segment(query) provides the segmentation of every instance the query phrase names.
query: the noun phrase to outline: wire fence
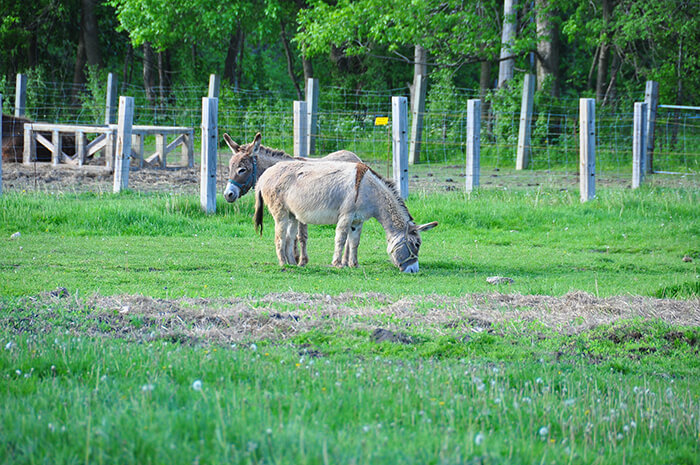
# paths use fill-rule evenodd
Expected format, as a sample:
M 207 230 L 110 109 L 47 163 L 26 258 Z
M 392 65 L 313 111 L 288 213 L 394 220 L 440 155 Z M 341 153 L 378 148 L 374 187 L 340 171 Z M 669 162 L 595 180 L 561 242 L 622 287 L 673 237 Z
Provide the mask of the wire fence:
M 515 171 L 521 95 L 517 84 L 508 91 L 481 95 L 477 89 L 441 88 L 435 84 L 427 93 L 420 158 L 421 164 L 410 168 L 430 185 L 440 180 L 446 189 L 462 187 L 458 178 L 462 176 L 466 146 L 466 111 L 468 98 L 482 98 L 481 157 L 482 185 L 515 183 L 566 187 L 576 183 L 579 167 L 578 98 L 554 98 L 536 94 L 532 120 L 530 164 L 526 170 Z M 379 116 L 391 116 L 391 96 L 409 96 L 406 88 L 381 91 L 353 90 L 332 87 L 320 89 L 316 154 L 323 154 L 342 149 L 353 151 L 379 169 L 391 161 L 391 126 L 376 126 L 375 119 Z M 239 143 L 250 142 L 258 131 L 263 133 L 263 145 L 293 152 L 293 95 L 280 92 L 237 90 L 224 85 L 220 88 L 218 121 L 220 137 L 226 131 Z M 30 77 L 27 87 L 26 115 L 32 120 L 68 124 L 103 124 L 106 105 L 106 82 L 91 81 L 84 86 L 44 81 Z M 660 108 L 656 120 L 653 165 L 655 171 L 683 177 L 687 184 L 697 187 L 700 181 L 700 111 Z M 596 109 L 596 177 L 599 182 L 631 184 L 632 168 L 633 101 L 644 101 L 644 92 L 637 95 L 625 95 Z M 195 128 L 195 154 L 200 146 L 201 99 L 207 95 L 207 85 L 156 88 L 148 95 L 141 86 L 121 85 L 118 89 L 119 94 L 133 96 L 135 101 L 134 124 L 184 126 Z M 3 114 L 13 114 L 15 89 L 13 83 L 0 80 L 0 91 L 3 95 Z M 221 145 L 219 164 L 227 163 L 228 151 Z

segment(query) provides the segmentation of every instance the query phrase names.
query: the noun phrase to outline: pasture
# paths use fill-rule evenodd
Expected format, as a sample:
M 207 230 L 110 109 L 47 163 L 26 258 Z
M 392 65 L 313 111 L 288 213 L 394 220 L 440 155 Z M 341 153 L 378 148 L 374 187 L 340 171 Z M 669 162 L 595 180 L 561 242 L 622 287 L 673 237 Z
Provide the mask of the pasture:
M 231 206 L 218 197 L 216 215 L 201 214 L 195 193 L 172 184 L 159 191 L 112 194 L 39 186 L 36 191 L 6 190 L 0 200 L 0 463 L 633 463 L 696 463 L 700 452 L 700 278 L 700 192 L 695 188 L 646 185 L 635 191 L 618 187 L 599 190 L 597 199 L 581 205 L 576 190 L 546 188 L 485 189 L 476 192 L 415 190 L 406 203 L 417 222 L 439 221 L 439 226 L 423 235 L 419 274 L 403 275 L 389 262 L 383 230 L 374 220 L 366 223 L 360 244 L 358 269 L 331 268 L 334 228 L 309 226 L 309 266 L 280 268 L 274 252 L 272 219 L 266 212 L 263 238 L 254 235 L 252 195 Z M 489 285 L 492 275 L 512 278 L 511 284 Z

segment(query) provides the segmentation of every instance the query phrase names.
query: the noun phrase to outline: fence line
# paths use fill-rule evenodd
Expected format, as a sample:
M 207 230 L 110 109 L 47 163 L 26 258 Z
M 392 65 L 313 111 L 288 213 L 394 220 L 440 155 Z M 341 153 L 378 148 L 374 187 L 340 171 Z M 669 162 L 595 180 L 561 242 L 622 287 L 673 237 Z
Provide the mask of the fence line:
M 533 107 L 530 117 L 525 116 L 530 132 L 529 142 L 519 142 L 522 94 L 516 89 L 507 95 L 487 94 L 481 102 L 480 161 L 482 168 L 510 173 L 518 164 L 519 149 L 529 148 L 527 168 L 523 173 L 511 173 L 515 177 L 526 178 L 536 176 L 567 179 L 578 173 L 579 119 L 574 98 L 553 99 L 538 94 L 531 100 Z M 340 149 L 351 149 L 365 160 L 388 160 L 392 142 L 385 128 L 373 126 L 375 116 L 391 116 L 391 96 L 407 96 L 406 88 L 378 91 L 357 91 L 331 87 L 321 89 L 316 112 L 307 109 L 309 115 L 317 114 L 318 122 L 309 126 L 320 131 L 313 138 L 319 155 Z M 219 90 L 218 125 L 241 143 L 250 142 L 257 131 L 263 133 L 263 144 L 292 153 L 294 148 L 294 127 L 291 107 L 294 96 L 281 92 L 237 91 L 223 85 Z M 479 94 L 475 89 L 449 88 L 434 85 L 429 89 L 424 112 L 415 115 L 424 117 L 420 162 L 427 166 L 461 164 L 468 145 L 468 127 L 467 102 Z M 68 84 L 35 82 L 30 79 L 26 86 L 26 113 L 35 119 L 90 124 L 105 122 L 109 111 L 110 85 L 78 87 Z M 693 174 L 700 171 L 700 120 L 692 107 L 679 108 L 660 104 L 656 119 L 655 129 L 649 137 L 654 136 L 654 171 Z M 628 100 L 623 99 L 596 110 L 596 177 L 622 177 L 630 182 L 632 177 L 634 136 L 632 104 L 621 105 Z M 207 82 L 197 86 L 182 86 L 169 89 L 168 99 L 150 102 L 141 87 L 117 85 L 122 94 L 132 94 L 134 99 L 134 125 L 152 124 L 197 127 L 201 121 L 201 97 L 208 94 Z M 194 131 L 194 145 L 202 146 L 201 132 Z M 0 91 L 12 90 L 6 82 Z

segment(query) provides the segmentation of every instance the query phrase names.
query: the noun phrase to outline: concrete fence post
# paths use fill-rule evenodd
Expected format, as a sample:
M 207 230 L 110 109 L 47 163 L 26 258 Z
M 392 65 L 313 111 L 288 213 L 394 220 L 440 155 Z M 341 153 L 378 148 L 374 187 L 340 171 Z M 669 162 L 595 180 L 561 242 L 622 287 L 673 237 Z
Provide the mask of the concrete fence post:
M 579 107 L 580 129 L 580 199 L 582 203 L 595 198 L 595 152 L 596 148 L 595 113 L 595 99 L 589 98 L 581 98 Z
M 467 107 L 467 123 L 466 168 L 466 191 L 471 192 L 479 186 L 480 166 L 480 140 L 481 118 L 481 101 L 478 99 L 469 99 Z
M 202 98 L 202 123 L 201 127 L 202 133 L 201 158 L 200 185 L 200 204 L 202 209 L 208 214 L 213 214 L 216 210 L 217 150 L 218 132 L 218 99 L 210 97 L 208 98 Z
M 415 77 L 414 94 L 411 111 L 411 134 L 409 150 L 409 157 L 408 161 L 410 165 L 420 163 L 420 154 L 422 141 L 423 123 L 425 111 L 425 106 L 427 83 L 426 77 L 420 74 Z
M 113 124 L 115 120 L 115 115 L 117 108 L 117 79 L 113 73 L 109 73 L 107 80 L 106 100 L 105 113 L 105 125 Z
M 529 160 L 531 152 L 531 132 L 535 83 L 535 76 L 531 74 L 526 74 L 524 78 L 521 106 L 519 133 L 516 162 L 516 170 L 522 170 L 527 168 L 529 164 Z
M 26 110 L 26 101 L 27 79 L 26 75 L 22 74 L 17 74 L 16 79 L 15 107 L 15 116 L 20 117 L 25 116 Z
M 392 99 L 392 147 L 393 169 L 393 179 L 399 190 L 400 195 L 402 199 L 408 198 L 408 157 L 407 134 L 408 130 L 407 111 L 407 97 L 395 96 Z
M 646 145 L 647 139 L 646 135 L 647 125 L 647 104 L 643 102 L 634 102 L 634 108 L 633 131 L 633 165 L 632 188 L 638 188 L 643 181 L 646 173 L 646 158 L 647 154 Z
M 220 88 L 220 76 L 215 74 L 211 74 L 209 79 L 208 96 L 210 98 L 219 98 Z
M 316 142 L 318 135 L 318 119 L 319 97 L 319 88 L 318 79 L 312 78 L 307 79 L 306 93 L 307 115 L 307 141 L 306 146 L 308 155 L 316 154 Z
M 121 96 L 119 100 L 118 121 L 116 141 L 116 150 L 114 156 L 114 175 L 113 192 L 118 193 L 128 188 L 128 182 L 130 165 L 132 130 L 134 110 L 134 101 L 133 97 Z
M 309 153 L 309 148 L 307 144 L 309 139 L 308 120 L 308 106 L 306 101 L 294 101 L 293 106 L 293 119 L 294 157 L 308 157 Z
M 647 173 L 653 173 L 653 155 L 655 144 L 654 134 L 658 103 L 659 82 L 653 81 L 647 81 L 645 91 L 645 102 L 647 105 L 646 130 L 646 144 L 645 169 Z

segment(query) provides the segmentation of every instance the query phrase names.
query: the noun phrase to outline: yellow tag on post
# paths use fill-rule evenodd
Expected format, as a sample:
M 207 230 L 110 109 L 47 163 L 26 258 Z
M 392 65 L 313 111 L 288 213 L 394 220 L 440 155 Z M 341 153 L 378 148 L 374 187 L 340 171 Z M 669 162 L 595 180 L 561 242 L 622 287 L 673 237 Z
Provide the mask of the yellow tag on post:
M 387 117 L 381 117 L 377 116 L 379 117 L 375 117 L 375 126 L 383 126 L 388 125 L 389 118 Z

